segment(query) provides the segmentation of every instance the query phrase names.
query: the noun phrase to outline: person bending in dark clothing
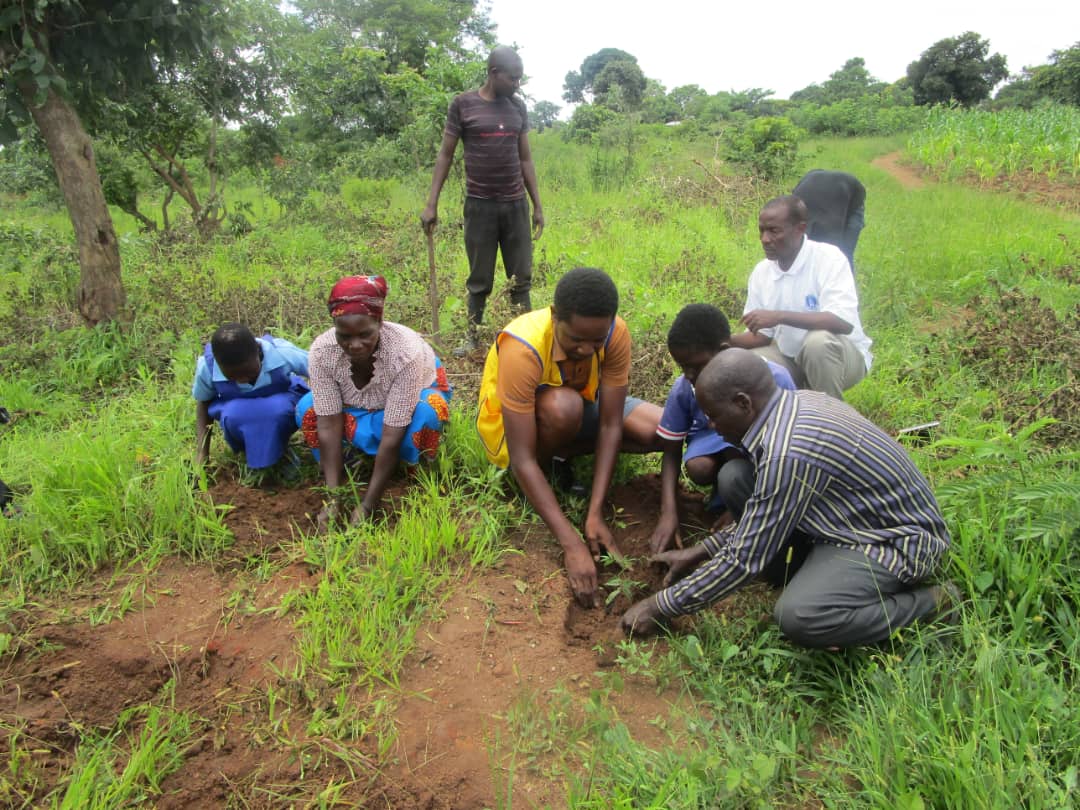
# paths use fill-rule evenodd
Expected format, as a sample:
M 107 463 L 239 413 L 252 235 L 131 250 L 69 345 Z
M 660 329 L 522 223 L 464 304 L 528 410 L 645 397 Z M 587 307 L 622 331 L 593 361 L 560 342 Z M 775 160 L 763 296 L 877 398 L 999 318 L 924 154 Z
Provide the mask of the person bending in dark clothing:
M 809 216 L 807 235 L 810 239 L 835 245 L 846 255 L 854 273 L 854 254 L 860 233 L 865 223 L 865 208 L 866 190 L 862 183 L 851 174 L 839 171 L 815 169 L 806 174 L 799 182 L 793 191 L 793 195 L 800 198 L 806 205 Z

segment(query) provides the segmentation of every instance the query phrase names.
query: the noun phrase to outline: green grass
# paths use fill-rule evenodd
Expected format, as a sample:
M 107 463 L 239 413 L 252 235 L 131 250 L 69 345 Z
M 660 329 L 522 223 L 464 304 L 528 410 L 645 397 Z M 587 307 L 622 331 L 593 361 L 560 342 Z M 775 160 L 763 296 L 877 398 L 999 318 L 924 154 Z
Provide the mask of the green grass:
M 654 133 L 635 146 L 633 172 L 597 182 L 596 153 L 543 132 L 532 139 L 549 226 L 536 248 L 535 306 L 547 304 L 560 273 L 579 263 L 603 267 L 615 277 L 636 343 L 633 391 L 660 397 L 674 371 L 662 347 L 667 324 L 683 303 L 707 299 L 738 316 L 749 270 L 760 257 L 755 216 L 762 201 L 789 189 L 801 169 L 824 165 L 855 172 L 868 186 L 867 223 L 856 254 L 864 326 L 874 341 L 875 368 L 848 399 L 889 430 L 933 418 L 943 422 L 934 442 L 909 448 L 936 488 L 955 543 L 947 571 L 969 597 L 957 632 L 908 631 L 891 647 L 832 655 L 799 651 L 755 621 L 701 617 L 687 634 L 662 643 L 624 643 L 619 667 L 583 699 L 564 687 L 520 697 L 498 742 L 515 764 L 498 785 L 501 805 L 509 806 L 514 773 L 527 769 L 559 780 L 572 807 L 1064 807 L 1076 804 L 1080 725 L 1075 712 L 1080 504 L 1076 427 L 1046 421 L 1038 403 L 1076 375 L 1072 343 L 1080 288 L 1059 271 L 1077 263 L 1080 221 L 1061 211 L 942 181 L 909 191 L 870 160 L 904 146 L 901 138 L 814 141 L 786 183 L 745 187 L 712 160 L 714 144 Z M 427 258 L 418 220 L 429 178 L 421 174 L 388 185 L 339 179 L 316 205 L 283 215 L 251 187 L 240 190 L 255 229 L 243 237 L 158 242 L 117 218 L 133 321 L 124 328 L 78 328 L 72 304 L 78 273 L 65 214 L 6 200 L 0 245 L 1 405 L 26 414 L 0 433 L 0 471 L 20 494 L 24 517 L 0 523 L 0 646 L 17 649 L 20 630 L 8 617 L 84 582 L 93 572 L 174 555 L 216 563 L 232 542 L 219 514 L 202 499 L 190 466 L 194 453 L 190 382 L 200 344 L 221 320 L 238 318 L 305 343 L 329 326 L 323 301 L 331 284 L 345 272 L 382 271 L 391 281 L 387 317 L 427 330 Z M 382 754 L 390 747 L 397 679 L 421 622 L 432 620 L 463 567 L 490 565 L 504 550 L 508 527 L 533 517 L 518 499 L 508 499 L 473 436 L 470 398 L 459 395 L 439 462 L 414 481 L 388 524 L 295 539 L 282 552 L 322 572 L 317 586 L 285 596 L 275 611 L 300 629 L 296 665 L 265 689 L 253 733 L 299 746 L 288 726 L 302 710 L 309 735 L 347 746 L 374 734 Z M 92 789 L 105 807 L 154 801 L 151 774 L 173 768 L 192 726 L 184 713 L 141 707 L 109 729 L 84 729 L 73 767 L 60 792 L 28 802 L 73 806 Z M 460 240 L 461 186 L 455 173 L 443 193 L 436 247 L 447 345 L 462 326 L 460 299 L 467 270 Z M 656 751 L 635 740 L 613 703 L 629 677 L 685 696 L 659 723 L 667 743 Z M 30 739 L 7 733 L 2 797 L 33 795 Z M 510 314 L 498 291 L 491 303 L 491 329 Z M 627 474 L 659 467 L 647 458 L 626 466 Z M 1019 304 L 1005 313 L 994 309 L 1004 294 Z M 272 569 L 270 560 L 252 560 L 255 572 Z M 343 788 L 327 785 L 327 803 Z
M 974 178 L 981 181 L 1028 176 L 1054 181 L 1080 178 L 1080 111 L 1076 107 L 1053 104 L 1030 111 L 1022 110 L 991 111 L 936 108 L 930 112 L 925 126 L 911 137 L 908 148 L 914 157 L 935 173 L 948 179 Z
M 126 710 L 120 715 L 115 731 L 107 734 L 87 733 L 81 740 L 64 795 L 53 798 L 51 806 L 56 810 L 71 810 L 85 808 L 104 810 L 134 806 L 148 802 L 160 794 L 161 781 L 183 763 L 185 744 L 191 742 L 194 723 L 190 715 L 146 704 Z M 136 721 L 141 721 L 141 728 L 135 731 Z

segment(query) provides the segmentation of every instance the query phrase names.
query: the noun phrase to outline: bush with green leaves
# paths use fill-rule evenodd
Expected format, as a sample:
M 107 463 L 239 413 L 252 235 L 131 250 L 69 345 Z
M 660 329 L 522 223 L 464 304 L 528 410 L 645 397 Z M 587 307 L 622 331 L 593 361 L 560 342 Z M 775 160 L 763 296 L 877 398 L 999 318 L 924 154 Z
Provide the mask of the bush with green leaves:
M 770 180 L 779 179 L 792 172 L 801 141 L 807 133 L 786 117 L 762 117 L 751 119 L 744 124 L 725 133 L 729 159 L 745 167 L 755 174 Z
M 568 126 L 562 132 L 563 140 L 584 143 L 590 143 L 604 126 L 618 118 L 618 113 L 604 106 L 586 103 L 580 105 L 575 109 Z
M 826 134 L 848 136 L 873 135 L 892 135 L 911 131 L 921 125 L 926 117 L 926 109 L 912 105 L 908 91 L 908 103 L 889 103 L 887 92 L 853 99 L 844 99 L 827 105 L 805 104 L 793 110 L 791 115 L 792 121 L 814 134 Z

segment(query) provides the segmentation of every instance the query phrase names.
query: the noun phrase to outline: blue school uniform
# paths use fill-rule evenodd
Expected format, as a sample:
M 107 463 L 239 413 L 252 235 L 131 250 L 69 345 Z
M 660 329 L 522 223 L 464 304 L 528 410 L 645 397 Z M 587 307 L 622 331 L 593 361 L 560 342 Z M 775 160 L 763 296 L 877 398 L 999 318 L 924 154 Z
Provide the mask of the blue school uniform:
M 708 418 L 697 402 L 693 387 L 684 375 L 680 375 L 671 388 L 657 431 L 661 439 L 686 442 L 683 463 L 695 457 L 718 454 L 725 450 L 736 446 L 708 427 Z M 763 359 L 768 364 L 778 387 L 795 391 L 795 384 L 788 370 L 779 364 Z
M 205 344 L 203 356 L 198 360 L 192 394 L 197 401 L 208 402 L 209 417 L 219 422 L 225 441 L 234 452 L 245 452 L 246 464 L 253 470 L 272 466 L 284 455 L 290 435 L 296 430 L 293 414 L 298 401 L 309 389 L 302 378 L 308 375 L 307 352 L 283 339 L 267 335 L 256 339 L 262 353 L 260 372 L 254 384 L 236 383 L 228 380 L 215 362 L 210 344 Z

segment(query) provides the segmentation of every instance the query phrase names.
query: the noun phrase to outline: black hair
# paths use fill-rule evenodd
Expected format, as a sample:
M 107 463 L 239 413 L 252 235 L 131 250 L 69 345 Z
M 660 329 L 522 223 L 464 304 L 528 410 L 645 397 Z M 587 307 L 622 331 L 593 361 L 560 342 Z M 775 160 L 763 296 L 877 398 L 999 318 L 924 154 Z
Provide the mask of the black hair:
M 517 65 L 522 63 L 521 55 L 516 50 L 508 46 L 496 46 L 489 54 L 487 61 L 487 66 L 489 73 L 492 69 L 503 70 L 512 65 Z
M 211 347 L 216 362 L 220 365 L 235 367 L 258 355 L 259 348 L 255 337 L 247 326 L 236 322 L 231 322 L 222 325 L 215 331 L 211 339 Z
M 730 324 L 725 315 L 716 307 L 705 303 L 696 303 L 685 306 L 676 316 L 667 334 L 667 343 L 669 350 L 678 349 L 720 351 L 723 343 L 727 342 L 731 336 Z
M 808 210 L 804 201 L 800 198 L 794 195 L 784 195 L 772 199 L 763 206 L 762 211 L 771 208 L 779 207 L 785 209 L 787 222 L 792 225 L 807 223 L 809 219 Z
M 553 308 L 556 319 L 566 322 L 573 316 L 614 318 L 618 309 L 619 297 L 617 288 L 611 278 L 601 270 L 594 268 L 578 267 L 569 271 L 558 281 L 554 294 Z

